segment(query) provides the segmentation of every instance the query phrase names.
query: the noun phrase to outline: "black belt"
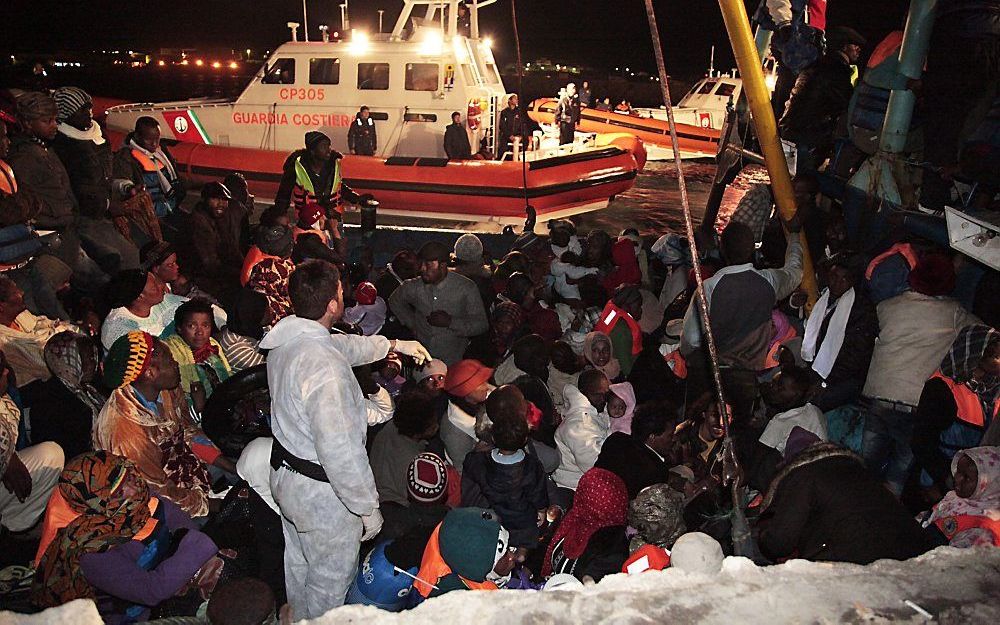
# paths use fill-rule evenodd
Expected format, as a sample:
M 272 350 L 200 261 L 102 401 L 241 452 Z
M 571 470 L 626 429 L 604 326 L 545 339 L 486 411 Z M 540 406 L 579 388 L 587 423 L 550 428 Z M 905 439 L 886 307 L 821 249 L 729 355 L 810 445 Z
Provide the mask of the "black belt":
M 284 448 L 275 437 L 274 437 L 270 457 L 270 464 L 273 470 L 277 470 L 281 467 L 284 466 L 290 470 L 317 481 L 329 483 L 329 479 L 325 471 L 321 465 L 317 463 L 299 458 L 293 455 Z

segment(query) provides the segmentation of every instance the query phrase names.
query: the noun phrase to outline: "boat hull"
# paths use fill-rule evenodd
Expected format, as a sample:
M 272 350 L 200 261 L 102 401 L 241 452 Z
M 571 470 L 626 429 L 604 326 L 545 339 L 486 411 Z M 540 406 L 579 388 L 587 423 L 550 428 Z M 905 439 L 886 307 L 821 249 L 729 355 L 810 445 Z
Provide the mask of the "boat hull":
M 641 168 L 634 154 L 618 145 L 632 145 L 644 163 L 645 157 L 640 144 L 618 137 L 609 146 L 579 151 L 568 151 L 526 163 L 479 160 L 456 161 L 434 158 L 344 156 L 343 164 L 344 179 L 356 192 L 372 194 L 380 203 L 379 211 L 383 214 L 468 222 L 520 223 L 524 219 L 526 203 L 534 207 L 540 222 L 607 207 L 610 198 L 631 188 Z M 251 192 L 261 199 L 275 198 L 287 156 L 285 152 L 179 142 L 169 147 L 183 176 L 199 183 L 218 180 L 234 170 L 244 174 Z M 122 133 L 110 130 L 113 143 L 121 144 Z
M 578 130 L 585 132 L 602 133 L 627 133 L 641 139 L 646 148 L 650 160 L 672 159 L 672 146 L 668 122 L 653 118 L 646 118 L 587 108 L 581 110 Z M 693 125 L 678 123 L 677 130 L 681 157 L 686 159 L 703 158 L 715 158 L 718 150 L 720 131 L 712 128 L 704 128 Z M 539 99 L 532 102 L 528 109 L 528 116 L 538 123 L 553 124 L 555 111 L 559 102 L 554 99 Z

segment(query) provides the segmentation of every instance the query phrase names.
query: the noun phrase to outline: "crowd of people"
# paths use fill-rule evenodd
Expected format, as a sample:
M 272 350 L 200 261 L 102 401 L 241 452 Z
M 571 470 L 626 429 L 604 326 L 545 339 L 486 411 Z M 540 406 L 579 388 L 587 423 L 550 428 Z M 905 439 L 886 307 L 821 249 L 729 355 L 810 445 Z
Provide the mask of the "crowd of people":
M 365 202 L 340 179 L 340 159 L 326 134 L 311 130 L 287 161 L 276 202 L 260 214 L 240 173 L 204 185 L 193 199 L 152 118 L 141 118 L 116 152 L 93 117 L 91 98 L 77 87 L 62 87 L 53 93 L 23 92 L 14 116 L 0 120 L 0 543 L 7 591 L 27 588 L 21 609 L 38 610 L 89 597 L 109 624 L 202 614 L 212 623 L 315 618 L 347 602 L 402 611 L 448 591 L 562 588 L 670 566 L 710 574 L 732 553 L 769 565 L 794 558 L 859 563 L 910 558 L 938 546 L 1000 546 L 1000 316 L 983 267 L 928 241 L 900 233 L 873 252 L 852 251 L 843 236 L 843 218 L 818 199 L 816 176 L 807 168 L 794 177 L 798 213 L 787 222 L 774 212 L 769 195 L 752 188 L 720 234 L 697 241 L 707 312 L 698 313 L 691 244 L 674 233 L 646 239 L 635 229 L 582 232 L 565 219 L 486 241 L 472 233 L 396 251 L 383 267 L 364 254 L 354 263 L 340 220 L 345 204 Z M 376 135 L 363 108 L 351 128 L 353 153 L 375 152 Z M 796 85 L 783 120 L 789 129 L 803 95 Z M 831 50 L 848 57 L 860 44 L 846 35 Z M 803 232 L 816 274 L 803 276 Z M 807 302 L 805 277 L 822 285 L 817 301 Z M 715 351 L 707 350 L 704 320 L 710 321 Z M 251 423 L 271 435 L 245 437 Z

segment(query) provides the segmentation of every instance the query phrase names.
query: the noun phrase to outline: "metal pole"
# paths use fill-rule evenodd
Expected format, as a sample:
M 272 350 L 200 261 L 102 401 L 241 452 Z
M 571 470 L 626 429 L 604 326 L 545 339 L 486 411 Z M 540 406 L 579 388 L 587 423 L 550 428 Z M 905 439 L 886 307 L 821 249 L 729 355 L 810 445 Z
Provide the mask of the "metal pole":
M 653 41 L 653 48 L 659 76 L 662 95 L 666 109 L 674 156 L 674 164 L 676 169 L 687 238 L 689 243 L 697 289 L 696 294 L 697 307 L 701 322 L 711 366 L 717 400 L 727 439 L 729 428 L 729 415 L 723 392 L 720 372 L 717 364 L 718 360 L 717 351 L 709 317 L 701 270 L 701 264 L 696 242 L 694 228 L 680 153 L 668 80 L 656 18 L 651 0 L 645 0 L 647 16 Z
M 383 31 L 383 16 L 384 10 L 382 9 L 378 9 L 379 23 L 379 33 L 381 34 Z
M 303 16 L 303 29 L 304 41 L 309 42 L 308 27 L 308 22 L 307 5 L 306 0 L 302 0 Z
M 760 60 L 751 30 L 744 3 L 739 0 L 719 0 L 724 20 L 748 101 L 757 137 L 760 143 L 777 208 L 786 221 L 791 219 L 797 210 L 787 163 L 778 137 L 775 119 L 770 101 L 770 93 L 765 83 Z M 809 309 L 817 298 L 817 289 L 812 262 L 804 232 L 799 234 L 802 245 L 803 277 L 801 285 L 807 294 Z

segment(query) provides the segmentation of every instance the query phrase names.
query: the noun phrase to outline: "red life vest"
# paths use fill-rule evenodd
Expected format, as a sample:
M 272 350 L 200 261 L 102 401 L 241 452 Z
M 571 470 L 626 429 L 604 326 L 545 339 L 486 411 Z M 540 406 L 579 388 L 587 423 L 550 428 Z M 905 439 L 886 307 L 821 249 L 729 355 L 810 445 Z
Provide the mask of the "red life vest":
M 946 384 L 953 395 L 956 403 L 958 419 L 975 427 L 984 428 L 986 423 L 983 407 L 978 395 L 966 386 L 944 375 L 938 370 L 932 375 L 930 379 L 940 379 Z M 1000 397 L 994 403 L 991 419 L 995 418 L 1000 410 Z
M 627 312 L 615 305 L 612 301 L 608 301 L 597 323 L 594 327 L 594 331 L 600 332 L 610 336 L 615 326 L 621 321 L 625 322 L 630 332 L 632 340 L 631 353 L 634 357 L 642 351 L 642 333 L 638 323 Z
M 143 170 L 143 171 L 152 173 L 164 168 L 165 166 L 162 162 L 156 161 L 152 159 L 142 152 L 133 148 L 131 152 L 132 157 L 139 163 Z
M 976 528 L 980 528 L 988 530 L 992 535 L 993 545 L 1000 547 L 1000 520 L 993 519 L 985 516 L 973 515 L 958 515 L 958 516 L 938 518 L 934 523 L 946 537 L 950 540 L 959 533 L 963 531 Z

